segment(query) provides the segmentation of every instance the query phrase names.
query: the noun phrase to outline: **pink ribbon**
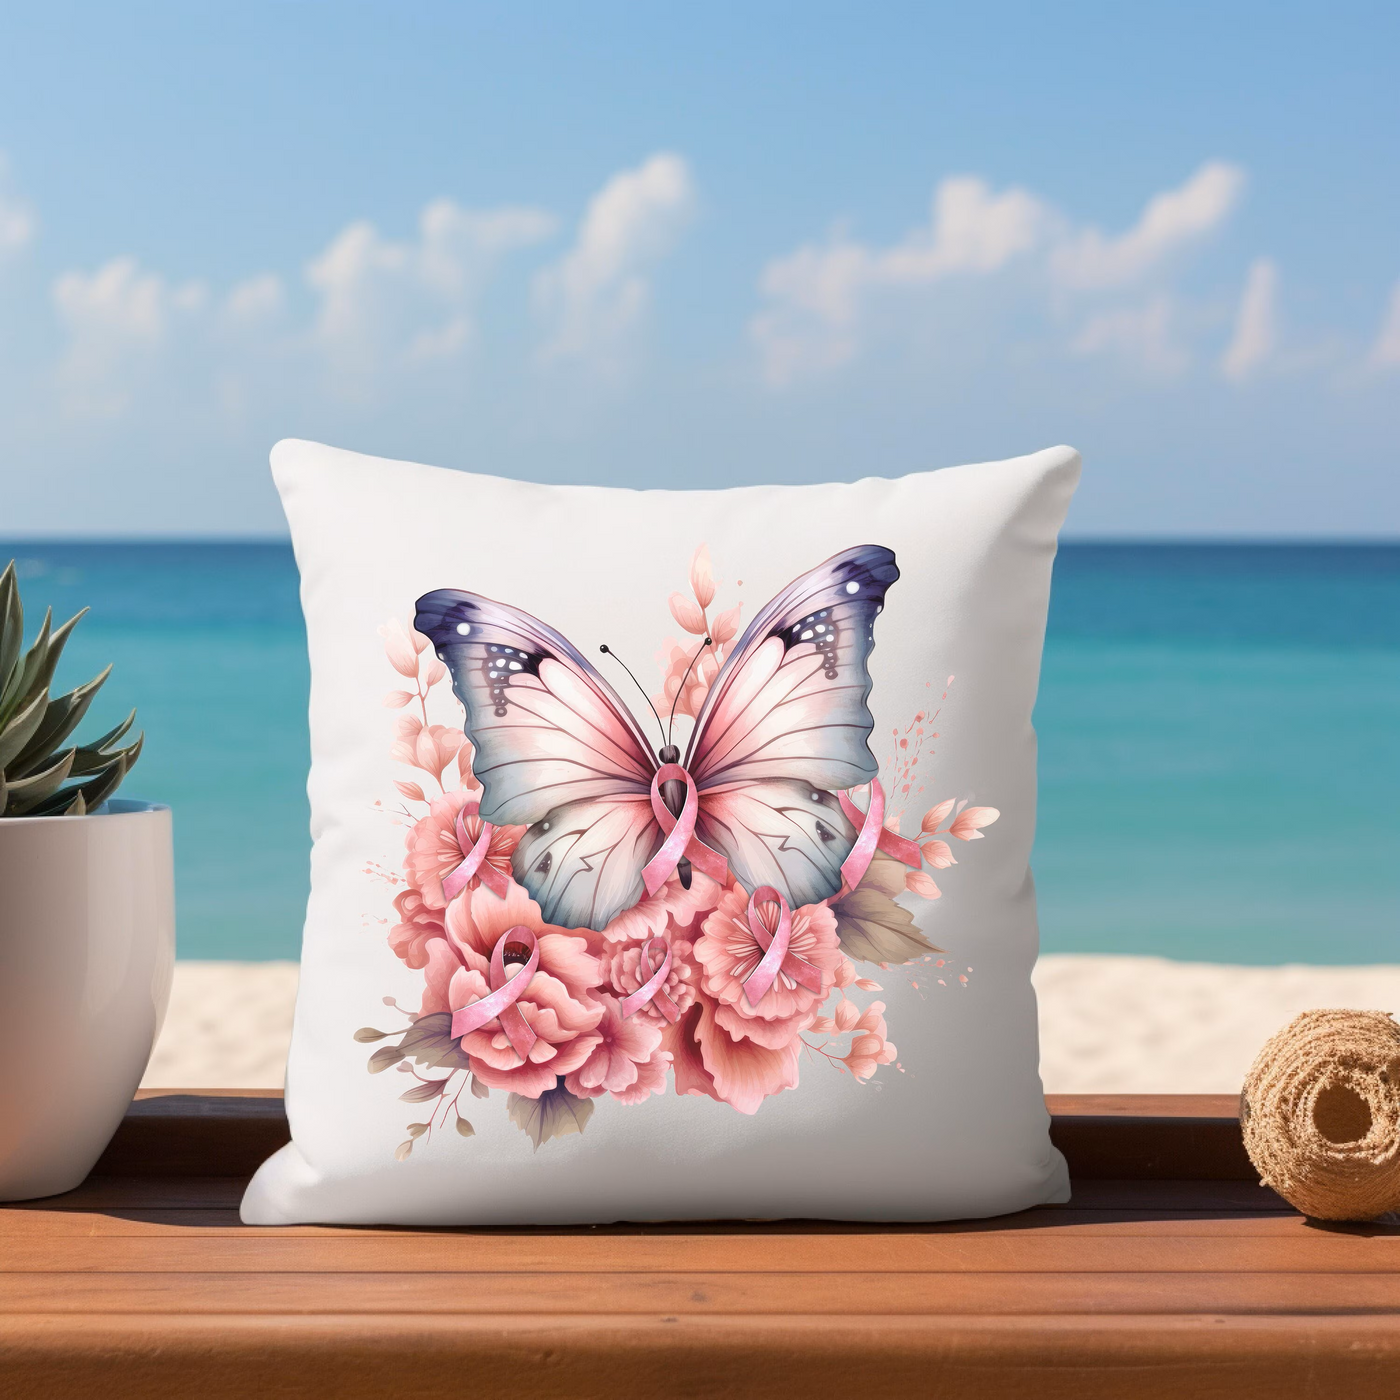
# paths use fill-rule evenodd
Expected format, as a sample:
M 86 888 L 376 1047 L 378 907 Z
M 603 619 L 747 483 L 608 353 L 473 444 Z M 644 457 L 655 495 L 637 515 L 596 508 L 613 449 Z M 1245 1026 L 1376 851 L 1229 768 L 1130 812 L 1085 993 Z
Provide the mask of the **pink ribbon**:
M 505 898 L 509 889 L 508 878 L 486 859 L 494 826 L 482 820 L 480 834 L 473 844 L 466 828 L 463 810 L 458 811 L 455 826 L 457 840 L 465 858 L 454 870 L 441 880 L 445 903 L 450 903 L 466 888 L 474 876 L 479 876 L 483 884 L 499 898 Z
M 642 871 L 647 894 L 654 895 L 676 869 L 683 856 L 710 878 L 721 884 L 727 881 L 729 867 L 724 857 L 703 844 L 694 834 L 699 807 L 697 788 L 689 773 L 680 764 L 666 764 L 659 768 L 652 779 L 650 797 L 653 812 L 666 837 L 662 846 Z M 685 781 L 686 798 L 679 818 L 671 813 L 661 796 L 660 783 L 674 779 Z
M 680 1012 L 671 997 L 662 989 L 672 967 L 673 958 L 670 946 L 664 937 L 657 936 L 647 941 L 640 950 L 638 966 L 641 976 L 645 979 L 639 989 L 622 998 L 618 1004 L 624 1019 L 652 1000 L 668 1022 L 675 1023 L 679 1018 Z M 651 951 L 659 943 L 664 953 L 658 969 L 652 971 Z
M 752 934 L 764 952 L 762 959 L 744 981 L 745 995 L 750 1007 L 755 1009 L 771 987 L 780 971 L 797 983 L 820 994 L 822 983 L 820 970 L 790 950 L 792 914 L 786 899 L 772 886 L 760 886 L 751 896 L 747 910 L 747 920 Z M 780 907 L 776 930 L 770 933 L 758 912 L 758 904 L 775 901 Z
M 526 926 L 518 925 L 508 930 L 495 942 L 490 961 L 490 992 L 484 997 L 452 1012 L 451 1035 L 454 1040 L 496 1021 L 521 1059 L 526 1060 L 537 1036 L 515 1004 L 527 989 L 539 964 L 539 948 L 535 935 Z M 507 944 L 522 944 L 529 952 L 528 961 L 508 977 L 505 969 L 504 952 Z
M 877 847 L 914 869 L 922 867 L 922 853 L 917 843 L 908 840 L 883 826 L 886 802 L 884 790 L 877 777 L 870 782 L 870 804 L 867 811 L 861 812 L 844 792 L 837 794 L 842 810 L 849 820 L 860 826 L 858 837 L 850 853 L 842 865 L 843 888 L 838 897 L 855 889 L 868 870 Z

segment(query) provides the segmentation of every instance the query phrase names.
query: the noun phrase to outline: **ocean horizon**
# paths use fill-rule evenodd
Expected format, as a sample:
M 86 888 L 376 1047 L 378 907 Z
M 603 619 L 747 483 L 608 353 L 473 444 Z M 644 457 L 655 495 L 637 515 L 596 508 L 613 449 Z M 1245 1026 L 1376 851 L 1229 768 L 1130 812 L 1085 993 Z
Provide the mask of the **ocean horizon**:
M 1034 860 L 1044 952 L 1150 953 L 1176 959 L 1248 964 L 1400 962 L 1400 543 L 1385 541 L 1077 541 L 1063 543 L 1056 567 L 1036 723 L 1040 741 L 1040 808 Z M 121 794 L 167 802 L 174 808 L 180 957 L 254 959 L 297 957 L 307 882 L 307 663 L 293 551 L 285 540 L 17 540 L 0 543 L 0 560 L 17 559 L 30 637 L 47 605 L 61 618 L 90 605 L 65 654 L 55 685 L 63 690 L 114 664 L 82 732 L 101 732 L 135 706 L 148 746 Z

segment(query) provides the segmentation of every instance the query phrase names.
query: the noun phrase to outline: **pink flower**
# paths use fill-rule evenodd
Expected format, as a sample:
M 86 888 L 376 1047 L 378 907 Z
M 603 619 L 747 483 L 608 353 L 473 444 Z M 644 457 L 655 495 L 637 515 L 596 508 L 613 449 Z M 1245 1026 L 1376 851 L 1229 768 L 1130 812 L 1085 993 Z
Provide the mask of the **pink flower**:
M 395 897 L 394 906 L 401 920 L 390 931 L 388 938 L 392 951 L 409 967 L 415 969 L 425 968 L 428 960 L 427 944 L 430 939 L 445 936 L 441 913 L 427 908 L 418 889 L 408 888 Z
M 690 568 L 690 583 L 696 601 L 702 609 L 708 608 L 714 597 L 715 585 L 708 547 L 702 543 L 695 549 Z
M 599 954 L 605 984 L 621 997 L 637 991 L 650 977 L 643 975 L 641 964 L 642 951 L 648 939 L 644 938 L 627 944 L 606 946 Z M 669 939 L 672 955 L 672 966 L 661 989 L 673 1002 L 682 1016 L 694 1002 L 699 975 L 691 957 L 692 944 L 673 936 Z M 659 1028 L 668 1024 L 654 999 L 635 1012 L 632 1019 L 640 1019 Z M 649 963 L 654 973 L 659 965 L 655 959 Z
M 983 839 L 980 828 L 988 826 L 995 822 L 1000 816 L 999 810 L 992 807 L 967 807 L 955 817 L 948 829 L 948 834 L 965 841 Z
M 848 1052 L 843 1061 L 854 1076 L 861 1080 L 870 1078 L 879 1065 L 893 1063 L 897 1056 L 897 1048 L 887 1040 L 887 1026 L 882 1014 L 885 1009 L 884 1003 L 876 1001 L 866 1008 L 854 1025 L 855 1032 Z
M 442 909 L 447 903 L 442 884 L 443 879 L 460 865 L 480 834 L 482 823 L 479 813 L 479 803 L 470 790 L 458 789 L 432 799 L 428 814 L 415 823 L 406 839 L 405 873 L 411 886 L 420 892 L 424 903 L 429 909 Z M 486 861 L 509 878 L 511 874 L 511 856 L 527 828 L 513 825 L 494 828 L 488 843 Z M 461 812 L 469 843 L 465 852 L 458 836 L 455 821 Z M 474 891 L 481 882 L 479 875 L 472 877 L 467 888 Z
M 689 891 L 682 888 L 678 877 L 674 873 L 655 895 L 646 896 L 635 905 L 615 916 L 604 929 L 601 936 L 605 942 L 618 943 L 642 940 L 662 934 L 668 927 L 689 928 L 698 914 L 717 907 L 724 889 L 696 869 L 692 874 L 692 885 Z
M 682 646 L 673 639 L 666 639 L 656 658 L 663 672 L 663 691 L 654 701 L 662 714 L 669 713 L 674 703 L 675 714 L 697 717 L 721 664 L 717 646 L 704 647 L 703 639 Z
M 386 654 L 393 668 L 407 678 L 416 680 L 418 675 L 418 656 L 428 644 L 428 639 L 415 632 L 407 631 L 396 617 L 378 629 L 384 641 Z
M 715 1014 L 718 1023 L 735 1036 L 745 1037 L 775 1050 L 795 1039 L 830 993 L 843 960 L 838 943 L 835 917 L 826 905 L 806 905 L 792 912 L 790 952 L 815 967 L 821 975 L 821 991 L 812 991 L 781 971 L 755 1008 L 749 1004 L 744 982 L 765 955 L 747 920 L 748 897 L 740 887 L 727 891 L 716 910 L 705 921 L 693 955 L 702 967 L 701 986 L 718 1004 Z M 759 914 L 770 931 L 777 926 L 777 905 L 759 906 Z
M 715 1020 L 716 1003 L 702 995 L 681 1022 L 663 1032 L 663 1047 L 671 1053 L 677 1093 L 708 1096 L 727 1103 L 742 1113 L 754 1114 L 766 1097 L 797 1086 L 800 1040 L 795 1037 L 781 1048 L 771 1049 L 747 1038 L 735 1039 Z
M 602 1015 L 595 1029 L 598 1039 L 586 1060 L 564 1079 L 569 1091 L 581 1097 L 596 1097 L 606 1092 L 621 1096 L 639 1085 L 641 1066 L 650 1061 L 659 1048 L 661 1041 L 661 1029 L 635 1015 L 624 1017 L 616 998 L 601 995 Z M 661 1084 L 664 1089 L 664 1066 L 661 1075 Z
M 461 1037 L 460 1046 L 470 1059 L 472 1072 L 485 1085 L 535 1098 L 586 1062 L 603 1037 L 595 1030 L 604 1015 L 604 1004 L 593 994 L 603 978 L 597 960 L 588 954 L 585 940 L 543 922 L 539 908 L 518 885 L 512 885 L 506 898 L 499 900 L 483 889 L 453 901 L 446 916 L 447 939 L 431 942 L 424 1006 L 453 1012 L 490 993 L 489 958 L 499 938 L 514 927 L 523 925 L 536 935 L 540 960 L 525 992 L 515 1003 L 537 1038 L 523 1062 L 497 1021 Z M 443 975 L 450 971 L 444 994 Z M 508 971 L 514 960 L 507 956 Z

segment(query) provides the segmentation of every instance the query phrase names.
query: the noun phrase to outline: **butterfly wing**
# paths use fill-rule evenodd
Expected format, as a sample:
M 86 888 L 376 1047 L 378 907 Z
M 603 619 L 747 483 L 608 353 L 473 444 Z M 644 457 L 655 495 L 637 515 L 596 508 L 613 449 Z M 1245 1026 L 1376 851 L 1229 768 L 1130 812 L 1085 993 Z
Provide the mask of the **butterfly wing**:
M 561 633 L 520 610 L 464 590 L 438 590 L 419 598 L 415 623 L 450 669 L 455 692 L 466 709 L 465 732 L 475 748 L 472 772 L 483 787 L 481 817 L 495 824 L 525 823 L 528 829 L 513 858 L 514 872 L 552 924 L 600 929 L 617 912 L 641 896 L 641 868 L 663 839 L 649 805 L 650 783 L 658 765 L 638 726 L 612 687 Z
M 879 769 L 867 743 L 874 723 L 868 704 L 874 622 L 899 571 L 892 550 L 868 544 L 843 551 L 794 581 L 757 614 L 724 664 L 707 697 L 691 739 L 686 764 L 700 791 L 700 836 L 723 853 L 746 888 L 770 882 L 795 906 L 834 895 L 840 887 L 839 869 L 857 835 L 831 794 L 870 781 Z

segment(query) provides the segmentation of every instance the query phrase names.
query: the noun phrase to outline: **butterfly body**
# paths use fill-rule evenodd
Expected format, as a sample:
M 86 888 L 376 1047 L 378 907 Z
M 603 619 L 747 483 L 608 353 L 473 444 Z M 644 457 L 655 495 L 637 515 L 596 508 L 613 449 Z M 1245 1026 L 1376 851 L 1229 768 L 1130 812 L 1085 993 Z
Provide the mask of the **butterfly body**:
M 873 779 L 878 769 L 867 743 L 874 722 L 868 707 L 874 620 L 899 572 L 891 550 L 867 544 L 844 551 L 795 580 L 756 615 L 712 682 L 684 754 L 669 741 L 656 753 L 611 685 L 561 633 L 520 610 L 466 590 L 441 589 L 420 598 L 415 623 L 450 669 L 475 754 L 473 772 L 483 787 L 482 820 L 527 825 L 513 859 L 514 872 L 552 924 L 597 930 L 645 896 L 660 868 L 670 867 L 688 889 L 693 866 L 727 868 L 750 891 L 766 885 L 779 891 L 793 908 L 834 896 L 841 887 L 840 868 L 858 835 L 836 795 Z

